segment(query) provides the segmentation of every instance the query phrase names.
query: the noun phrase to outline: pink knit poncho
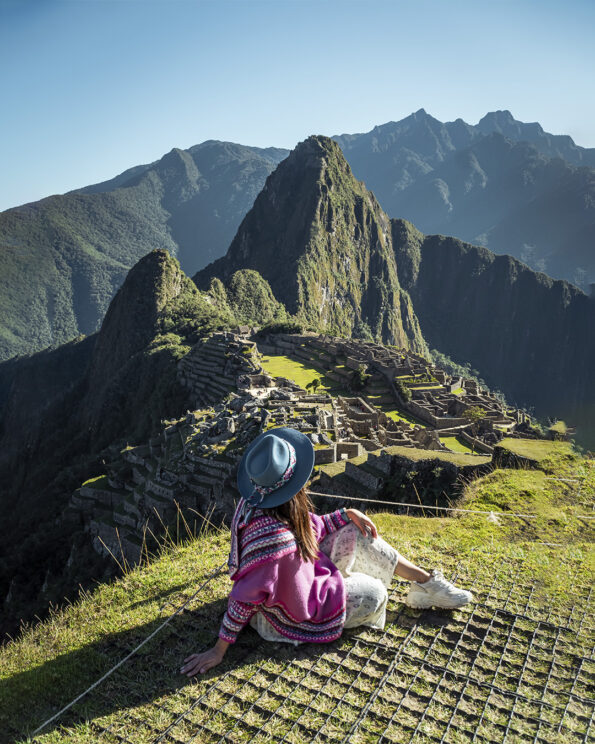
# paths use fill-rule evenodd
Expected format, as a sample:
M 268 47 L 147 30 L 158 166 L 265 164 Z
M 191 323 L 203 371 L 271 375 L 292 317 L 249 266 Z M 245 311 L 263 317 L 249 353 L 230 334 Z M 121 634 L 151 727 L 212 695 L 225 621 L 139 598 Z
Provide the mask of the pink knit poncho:
M 239 504 L 232 522 L 232 542 L 229 562 L 230 576 L 234 582 L 218 637 L 234 644 L 238 634 L 256 612 L 262 612 L 267 621 L 282 635 L 293 641 L 322 643 L 334 640 L 340 636 L 345 622 L 345 586 L 340 572 L 327 556 L 320 551 L 314 564 L 301 558 L 294 535 L 286 525 L 256 509 L 248 510 L 243 498 Z M 326 515 L 309 514 L 318 543 L 328 534 L 347 524 L 349 520 L 343 508 Z

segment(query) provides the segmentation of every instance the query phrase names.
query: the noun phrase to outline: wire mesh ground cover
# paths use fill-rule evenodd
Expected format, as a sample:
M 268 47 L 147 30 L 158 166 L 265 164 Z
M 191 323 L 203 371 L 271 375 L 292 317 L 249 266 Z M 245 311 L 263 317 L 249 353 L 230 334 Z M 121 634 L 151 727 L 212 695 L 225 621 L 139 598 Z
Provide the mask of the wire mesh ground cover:
M 491 576 L 459 577 L 462 584 L 473 588 L 477 602 L 460 612 L 412 612 L 400 602 L 407 585 L 398 581 L 391 592 L 386 630 L 347 631 L 339 641 L 331 645 L 294 647 L 263 642 L 252 630 L 244 631 L 242 645 L 234 649 L 233 665 L 221 673 L 147 696 L 147 666 L 188 649 L 188 638 L 202 622 L 193 612 L 184 614 L 166 637 L 151 647 L 151 655 L 133 658 L 94 693 L 93 709 L 113 710 L 119 695 L 127 697 L 127 709 L 93 717 L 92 723 L 56 730 L 47 741 L 150 742 L 321 742 L 526 742 L 587 742 L 595 735 L 593 687 L 595 681 L 594 636 L 591 589 L 577 586 L 574 606 L 556 610 L 541 594 L 538 584 L 516 582 L 520 566 L 513 563 L 500 566 Z M 83 718 L 85 705 L 76 711 Z

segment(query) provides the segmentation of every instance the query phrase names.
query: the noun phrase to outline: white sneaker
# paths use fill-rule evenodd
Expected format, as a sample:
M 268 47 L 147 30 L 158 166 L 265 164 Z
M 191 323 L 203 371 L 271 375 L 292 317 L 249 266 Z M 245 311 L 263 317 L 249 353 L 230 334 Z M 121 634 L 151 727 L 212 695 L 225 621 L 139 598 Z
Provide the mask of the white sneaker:
M 444 578 L 441 571 L 432 569 L 429 581 L 422 583 L 412 582 L 409 592 L 404 601 L 411 608 L 420 609 L 432 607 L 451 609 L 457 608 L 467 604 L 474 599 L 470 591 L 460 589 Z

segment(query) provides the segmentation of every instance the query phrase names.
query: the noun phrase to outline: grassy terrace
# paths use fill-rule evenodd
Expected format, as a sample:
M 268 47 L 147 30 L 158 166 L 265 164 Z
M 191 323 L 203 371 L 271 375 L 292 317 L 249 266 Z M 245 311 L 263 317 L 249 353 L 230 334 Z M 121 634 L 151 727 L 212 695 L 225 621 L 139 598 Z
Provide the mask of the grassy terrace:
M 343 459 L 332 463 L 328 463 L 316 466 L 318 470 L 323 472 L 332 477 L 344 472 L 347 460 Z M 368 457 L 368 453 L 367 452 L 362 455 L 355 457 L 349 459 L 349 462 L 354 465 L 360 465 L 367 461 Z M 374 454 L 378 454 L 381 451 L 377 450 Z
M 384 451 L 404 457 L 414 462 L 437 459 L 442 461 L 451 462 L 457 465 L 475 465 L 490 462 L 492 456 L 480 454 L 472 455 L 470 451 L 462 452 L 455 452 L 433 451 L 419 448 L 399 446 L 384 447 Z M 345 466 L 346 460 L 341 460 L 336 462 L 319 465 L 317 468 L 332 477 L 345 471 Z M 368 452 L 356 457 L 350 458 L 349 462 L 355 465 L 363 464 L 368 459 Z M 377 450 L 372 454 L 380 454 L 381 450 Z
M 230 537 L 225 529 L 165 550 L 150 563 L 83 595 L 75 604 L 54 611 L 48 621 L 23 630 L 20 638 L 0 649 L 0 729 L 3 741 L 18 742 L 103 675 L 170 617 L 171 621 L 123 665 L 34 740 L 41 744 L 115 742 L 235 742 L 394 742 L 547 742 L 563 744 L 593 740 L 595 703 L 592 683 L 595 672 L 593 607 L 589 600 L 594 562 L 592 526 L 580 517 L 595 498 L 595 471 L 590 462 L 553 447 L 536 470 L 497 470 L 467 486 L 463 501 L 464 508 L 536 515 L 534 519 L 501 516 L 498 523 L 479 515 L 428 519 L 380 514 L 373 516 L 381 534 L 403 554 L 426 566 L 443 566 L 446 575 L 474 591 L 475 603 L 458 611 L 412 611 L 402 603 L 408 584 L 395 580 L 391 589 L 385 630 L 359 628 L 348 631 L 334 644 L 294 647 L 262 641 L 251 629 L 244 630 L 220 667 L 191 682 L 177 673 L 184 657 L 213 643 L 231 586 L 225 572 L 207 579 L 226 560 Z M 204 584 L 200 592 L 179 615 L 171 615 Z
M 381 396 L 368 395 L 367 397 L 373 405 L 386 414 L 387 416 L 395 421 L 402 421 L 411 425 L 409 426 L 418 425 L 425 428 L 427 424 L 409 413 L 401 410 L 394 407 L 394 401 L 390 403 L 383 403 L 376 399 Z
M 391 454 L 403 456 L 413 461 L 430 460 L 437 459 L 459 465 L 477 465 L 477 464 L 491 461 L 491 455 L 465 453 L 461 452 L 446 452 L 438 450 L 434 451 L 425 449 L 400 446 L 385 447 L 385 451 Z
M 101 475 L 90 479 L 86 481 L 82 484 L 84 487 L 101 489 L 106 488 L 110 488 L 106 475 Z
M 274 377 L 281 376 L 292 380 L 304 388 L 315 379 L 319 379 L 323 381 L 318 391 L 328 391 L 335 395 L 353 396 L 355 394 L 349 391 L 338 383 L 326 377 L 324 367 L 322 363 L 298 361 L 287 356 L 277 355 L 262 355 L 260 361 L 265 371 Z M 388 403 L 380 402 L 381 395 L 365 390 L 361 392 L 371 403 L 395 421 L 403 421 L 412 425 L 416 424 L 425 427 L 425 423 L 408 413 L 395 408 L 394 402 Z M 336 369 L 343 369 L 344 365 L 337 365 Z
M 546 440 L 539 440 L 508 438 L 505 438 L 498 444 L 514 454 L 538 461 L 542 461 L 551 457 L 553 453 L 562 456 L 571 456 L 572 449 L 570 442 L 553 442 Z
M 447 447 L 451 450 L 455 452 L 466 453 L 472 453 L 472 449 L 465 441 L 455 436 L 441 436 L 440 441 Z

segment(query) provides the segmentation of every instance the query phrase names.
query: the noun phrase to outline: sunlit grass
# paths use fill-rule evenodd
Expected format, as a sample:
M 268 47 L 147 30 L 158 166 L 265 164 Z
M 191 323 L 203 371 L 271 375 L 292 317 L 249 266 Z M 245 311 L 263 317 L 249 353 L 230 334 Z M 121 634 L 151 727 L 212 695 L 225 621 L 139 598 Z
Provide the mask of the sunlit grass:
M 441 436 L 440 441 L 447 447 L 454 452 L 471 453 L 472 451 L 471 447 L 467 445 L 464 441 L 454 436 Z
M 245 630 L 220 667 L 192 682 L 178 674 L 183 657 L 210 645 L 216 635 L 231 585 L 225 571 L 213 578 L 191 605 L 76 707 L 76 716 L 65 715 L 57 729 L 49 729 L 37 740 L 43 744 L 89 744 L 98 740 L 97 726 L 112 727 L 111 732 L 136 743 L 153 741 L 198 698 L 203 701 L 171 732 L 175 740 L 186 741 L 203 725 L 218 733 L 214 740 L 233 729 L 233 741 L 260 742 L 282 739 L 298 719 L 303 726 L 344 735 L 377 688 L 393 646 L 397 650 L 419 615 L 405 610 L 405 626 L 395 622 L 407 584 L 399 583 L 391 603 L 384 652 L 373 645 L 357 652 L 351 631 L 317 655 L 300 657 L 293 648 L 280 643 L 261 646 L 253 631 Z M 406 557 L 425 567 L 442 567 L 448 573 L 456 572 L 463 584 L 476 576 L 478 600 L 485 601 L 486 587 L 498 582 L 536 583 L 538 589 L 524 614 L 557 618 L 576 602 L 577 587 L 589 586 L 594 568 L 591 525 L 580 518 L 595 495 L 595 471 L 590 461 L 554 446 L 536 469 L 499 469 L 468 484 L 459 503 L 462 508 L 501 515 L 495 521 L 483 513 L 433 518 L 369 512 L 383 537 Z M 45 622 L 26 627 L 19 638 L 0 649 L 0 730 L 7 741 L 24 741 L 25 736 L 101 676 L 143 640 L 192 595 L 212 570 L 226 561 L 230 532 L 216 530 L 180 545 L 170 545 L 148 563 L 83 595 L 73 605 L 53 610 Z M 425 712 L 431 729 L 439 737 L 441 709 L 446 717 L 459 698 L 462 683 L 454 677 L 435 697 L 438 707 L 431 713 L 427 700 L 437 685 L 436 671 L 413 663 L 433 644 L 428 661 L 443 665 L 453 631 L 474 607 L 446 616 L 442 636 L 436 640 L 436 627 L 420 625 L 415 638 L 392 672 L 390 689 L 380 691 L 363 726 L 352 740 L 376 742 L 400 699 L 394 691 L 412 683 L 408 705 L 389 728 L 390 740 L 405 742 Z M 516 631 L 500 667 L 498 684 L 515 686 L 513 662 L 527 655 L 519 640 L 530 638 L 531 624 L 527 619 L 516 621 Z M 491 643 L 475 677 L 490 684 L 501 658 L 498 646 Z M 567 699 L 564 679 L 555 673 L 548 681 L 547 701 L 563 710 Z M 532 655 L 523 677 L 526 695 L 539 698 L 542 679 Z M 483 696 L 477 705 L 470 696 L 463 698 L 459 708 L 470 726 L 477 726 L 487 691 L 479 687 Z M 476 637 L 471 633 L 460 646 L 461 656 L 451 659 L 451 671 L 468 675 L 473 660 L 464 649 Z M 498 720 L 507 721 L 503 711 L 491 704 L 480 727 L 498 739 Z M 286 741 L 303 741 L 308 729 L 297 726 Z M 478 611 L 487 627 L 492 606 L 477 604 Z M 556 740 L 563 744 L 574 740 L 564 729 Z M 373 641 L 379 632 L 366 629 L 360 635 Z M 513 513 L 528 514 L 536 519 L 508 516 Z M 342 704 L 338 700 L 354 681 Z M 540 650 L 545 634 L 535 641 Z M 385 716 L 374 724 L 373 714 Z

